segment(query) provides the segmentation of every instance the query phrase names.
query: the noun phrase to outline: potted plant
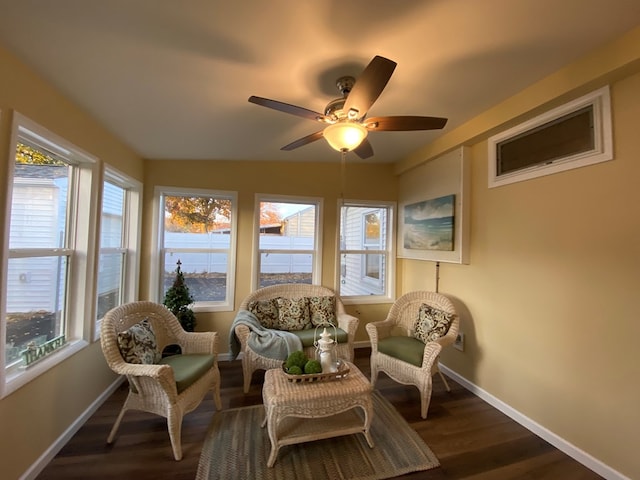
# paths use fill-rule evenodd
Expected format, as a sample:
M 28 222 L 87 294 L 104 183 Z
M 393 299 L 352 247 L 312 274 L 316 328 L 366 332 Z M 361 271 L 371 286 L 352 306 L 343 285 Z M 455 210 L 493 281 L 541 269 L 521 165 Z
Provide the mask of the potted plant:
M 183 273 L 181 271 L 181 262 L 178 260 L 175 272 L 176 275 L 172 286 L 167 291 L 164 298 L 164 304 L 177 318 L 185 331 L 194 332 L 196 321 L 195 315 L 190 306 L 194 303 L 194 299 L 190 293 L 188 287 L 185 282 Z

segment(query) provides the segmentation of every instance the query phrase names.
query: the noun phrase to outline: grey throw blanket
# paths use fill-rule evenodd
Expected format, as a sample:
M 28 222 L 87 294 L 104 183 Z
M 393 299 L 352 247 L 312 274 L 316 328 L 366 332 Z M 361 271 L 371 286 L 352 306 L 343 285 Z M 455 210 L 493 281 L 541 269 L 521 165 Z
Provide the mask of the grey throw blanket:
M 247 310 L 239 310 L 232 324 L 229 339 L 229 343 L 231 356 L 231 360 L 235 359 L 239 354 L 241 349 L 240 342 L 235 333 L 235 327 L 242 324 L 247 326 L 251 332 L 248 339 L 248 346 L 255 352 L 265 357 L 284 361 L 291 352 L 303 349 L 301 341 L 295 334 L 287 331 L 269 329 L 262 326 L 255 315 Z

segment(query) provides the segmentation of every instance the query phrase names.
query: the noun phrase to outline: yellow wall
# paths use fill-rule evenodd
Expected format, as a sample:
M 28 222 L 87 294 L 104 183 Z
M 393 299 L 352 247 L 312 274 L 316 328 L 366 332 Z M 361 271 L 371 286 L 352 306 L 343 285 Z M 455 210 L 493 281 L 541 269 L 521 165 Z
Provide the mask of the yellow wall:
M 19 478 L 109 386 L 116 378 L 107 367 L 98 342 L 91 345 L 0 401 L 0 477 L 7 479 Z M 84 112 L 77 108 L 51 87 L 0 47 L 0 179 L 0 220 L 3 225 L 6 208 L 6 177 L 8 162 L 14 160 L 9 151 L 12 110 L 17 111 L 76 145 L 84 150 L 137 179 L 142 180 L 143 162 L 129 149 L 111 135 Z M 1 243 L 5 238 L 4 233 L 0 238 Z
M 339 153 L 328 150 L 329 161 L 324 163 L 201 161 L 146 161 L 145 176 L 144 212 L 153 212 L 153 193 L 155 186 L 187 187 L 237 191 L 239 204 L 235 307 L 251 292 L 251 283 L 255 193 L 312 197 L 321 197 L 323 201 L 322 250 L 322 284 L 335 289 L 337 207 L 341 192 Z M 344 195 L 346 199 L 393 201 L 397 197 L 392 164 L 366 164 L 349 157 L 346 169 L 346 185 Z M 221 352 L 228 352 L 228 335 L 235 312 L 197 313 L 197 330 L 214 330 L 221 333 Z M 149 270 L 152 235 L 152 215 L 145 215 L 142 238 L 147 240 L 142 249 L 141 294 L 144 299 L 149 296 Z M 387 306 L 348 306 L 347 310 L 362 319 L 355 340 L 368 340 L 363 324 L 365 320 L 383 320 Z
M 583 451 L 631 478 L 640 478 L 640 459 L 636 451 L 640 438 L 640 356 L 637 345 L 640 334 L 640 304 L 637 300 L 640 283 L 640 139 L 637 126 L 640 115 L 640 28 L 618 42 L 566 68 L 479 117 L 422 153 L 429 155 L 461 143 L 471 146 L 471 244 L 469 265 L 440 264 L 440 291 L 455 297 L 462 303 L 462 330 L 466 335 L 466 351 L 447 350 L 442 361 L 455 372 Z M 608 80 L 612 81 L 612 107 L 614 131 L 614 160 L 600 164 L 492 189 L 487 186 L 487 137 L 499 124 L 509 125 L 527 109 L 536 112 L 540 103 L 558 103 L 555 97 L 577 95 Z M 423 287 L 425 277 L 435 285 L 434 263 L 404 260 L 398 282 L 402 292 Z M 417 156 L 398 168 L 408 174 Z

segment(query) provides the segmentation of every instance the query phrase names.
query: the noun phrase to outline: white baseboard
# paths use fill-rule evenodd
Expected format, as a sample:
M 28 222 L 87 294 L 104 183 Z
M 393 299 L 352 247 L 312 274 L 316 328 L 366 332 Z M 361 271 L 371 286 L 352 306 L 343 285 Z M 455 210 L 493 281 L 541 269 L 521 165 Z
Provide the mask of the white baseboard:
M 120 377 L 110 385 L 65 431 L 38 459 L 20 478 L 20 480 L 34 480 L 46 466 L 73 436 L 82 426 L 97 410 L 115 391 L 124 381 L 124 377 Z
M 630 478 L 615 470 L 539 424 L 523 414 L 445 366 L 439 363 L 440 370 L 448 376 L 477 396 L 552 445 L 593 471 L 608 480 L 631 480 Z

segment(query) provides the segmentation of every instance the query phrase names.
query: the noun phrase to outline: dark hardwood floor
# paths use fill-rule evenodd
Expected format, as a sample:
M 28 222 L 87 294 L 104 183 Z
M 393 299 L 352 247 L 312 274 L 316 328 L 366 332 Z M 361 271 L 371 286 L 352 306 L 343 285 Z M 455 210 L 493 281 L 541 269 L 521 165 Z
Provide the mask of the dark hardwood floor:
M 450 379 L 451 392 L 446 391 L 440 378 L 435 377 L 432 399 L 427 420 L 421 420 L 418 392 L 416 388 L 397 384 L 381 373 L 376 386 L 421 436 L 439 458 L 442 467 L 429 471 L 406 475 L 397 478 L 439 480 L 448 479 L 518 479 L 589 480 L 602 478 L 533 434 Z M 141 412 L 127 412 L 113 445 L 106 445 L 106 438 L 126 395 L 126 387 L 122 386 L 107 400 L 38 476 L 38 480 L 115 479 L 191 480 L 195 477 L 201 446 L 214 411 L 213 400 L 208 396 L 196 410 L 185 417 L 182 430 L 183 460 L 174 462 L 164 418 Z M 260 404 L 263 372 L 255 372 L 249 395 L 242 394 L 242 369 L 239 361 L 221 361 L 223 408 Z M 369 377 L 369 349 L 357 349 L 355 363 Z

